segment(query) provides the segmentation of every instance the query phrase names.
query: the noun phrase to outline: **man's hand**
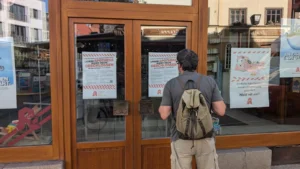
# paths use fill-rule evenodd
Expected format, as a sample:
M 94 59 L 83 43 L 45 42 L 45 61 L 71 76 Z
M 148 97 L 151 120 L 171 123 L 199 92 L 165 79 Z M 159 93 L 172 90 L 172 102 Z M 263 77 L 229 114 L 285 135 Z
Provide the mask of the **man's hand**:
M 165 120 L 168 118 L 171 113 L 171 106 L 160 106 L 159 108 L 159 112 L 162 119 Z

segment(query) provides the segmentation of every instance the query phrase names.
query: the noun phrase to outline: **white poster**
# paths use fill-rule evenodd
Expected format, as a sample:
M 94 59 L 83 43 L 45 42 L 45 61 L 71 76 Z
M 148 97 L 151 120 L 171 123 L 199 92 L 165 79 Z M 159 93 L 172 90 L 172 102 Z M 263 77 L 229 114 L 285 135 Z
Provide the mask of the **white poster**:
M 171 79 L 178 76 L 179 74 L 178 67 L 176 62 L 177 58 L 177 53 L 161 53 L 149 52 L 149 73 L 148 71 L 149 77 L 149 97 L 162 97 L 164 87 L 167 82 Z
M 287 23 L 287 27 L 282 25 L 282 29 L 284 32 L 283 31 L 281 37 L 280 54 L 280 76 L 281 78 L 300 77 L 300 19 L 283 19 L 283 23 Z
M 10 38 L 0 38 L 0 109 L 13 109 L 17 108 L 17 103 L 16 84 L 16 74 L 15 67 L 14 48 L 13 39 L 9 37 Z
M 117 94 L 116 73 L 116 52 L 82 52 L 83 78 L 83 99 L 113 99 L 117 98 Z
M 231 64 L 230 87 L 230 108 L 250 108 L 265 107 L 269 107 L 269 81 L 270 63 L 271 49 L 263 48 L 233 48 L 231 55 Z

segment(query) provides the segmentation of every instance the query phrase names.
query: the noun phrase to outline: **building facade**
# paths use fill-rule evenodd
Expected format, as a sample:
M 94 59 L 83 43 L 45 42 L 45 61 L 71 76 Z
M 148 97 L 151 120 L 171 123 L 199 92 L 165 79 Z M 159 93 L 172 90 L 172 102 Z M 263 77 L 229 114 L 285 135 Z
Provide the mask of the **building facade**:
M 222 118 L 213 113 L 214 127 L 216 134 L 216 145 L 219 152 L 220 167 L 227 168 L 230 163 L 226 162 L 226 157 L 236 160 L 231 168 L 238 169 L 246 165 L 256 168 L 278 164 L 288 163 L 288 157 L 292 156 L 300 142 L 299 89 L 300 80 L 299 35 L 297 14 L 299 6 L 297 0 L 267 0 L 263 1 L 229 0 L 186 0 L 182 1 L 156 0 L 119 0 L 113 1 L 47 0 L 2 0 L 1 4 L 0 17 L 0 154 L 0 168 L 13 166 L 24 167 L 48 167 L 72 169 L 102 168 L 117 169 L 161 169 L 170 168 L 170 128 L 173 122 L 172 118 L 162 121 L 157 110 L 160 104 L 165 80 L 177 76 L 176 53 L 185 48 L 193 49 L 199 56 L 198 72 L 209 76 L 215 80 L 227 106 L 226 115 Z M 278 160 L 282 152 L 286 152 L 285 161 Z M 226 152 L 236 153 L 237 158 L 226 156 Z M 262 160 L 251 161 L 253 156 Z M 168 62 L 163 66 L 154 64 Z M 299 159 L 294 155 L 294 161 Z

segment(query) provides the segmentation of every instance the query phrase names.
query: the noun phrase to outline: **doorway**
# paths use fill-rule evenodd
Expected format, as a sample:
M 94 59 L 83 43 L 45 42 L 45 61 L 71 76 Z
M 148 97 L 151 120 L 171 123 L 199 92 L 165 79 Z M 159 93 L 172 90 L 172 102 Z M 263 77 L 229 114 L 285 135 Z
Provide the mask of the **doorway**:
M 168 78 L 176 77 L 176 53 L 185 48 L 192 48 L 191 22 L 173 22 L 130 20 L 84 19 L 75 18 L 70 20 L 69 28 L 70 32 L 70 82 L 71 112 L 70 123 L 70 133 L 66 135 L 66 139 L 71 139 L 72 169 L 97 169 L 101 168 L 118 169 L 137 169 L 168 168 L 170 164 L 170 151 L 168 147 L 157 147 L 152 152 L 148 151 L 151 142 L 168 138 L 170 134 L 171 120 L 161 121 L 157 111 L 161 100 L 163 85 Z M 170 70 L 154 69 L 152 64 L 162 61 L 170 63 Z M 158 156 L 153 155 L 157 149 Z M 164 157 L 157 160 L 159 156 Z

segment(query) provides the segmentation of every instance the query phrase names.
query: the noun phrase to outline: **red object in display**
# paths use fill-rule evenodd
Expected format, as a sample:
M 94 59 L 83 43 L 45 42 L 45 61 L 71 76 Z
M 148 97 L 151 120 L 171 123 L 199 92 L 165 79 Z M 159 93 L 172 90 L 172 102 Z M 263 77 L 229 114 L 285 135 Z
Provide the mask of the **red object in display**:
M 0 144 L 7 142 L 7 146 L 12 146 L 18 142 L 23 139 L 28 135 L 32 133 L 35 137 L 36 136 L 35 131 L 41 128 L 41 126 L 50 120 L 51 120 L 51 115 L 48 116 L 39 121 L 39 118 L 46 113 L 51 110 L 51 106 L 47 106 L 47 107 L 43 109 L 36 114 L 35 113 L 33 109 L 26 107 L 18 111 L 18 122 L 15 129 L 11 132 L 7 134 L 0 139 Z M 23 133 L 15 138 L 11 140 L 12 137 L 18 134 L 19 131 L 23 131 L 27 126 L 28 128 L 28 130 Z

